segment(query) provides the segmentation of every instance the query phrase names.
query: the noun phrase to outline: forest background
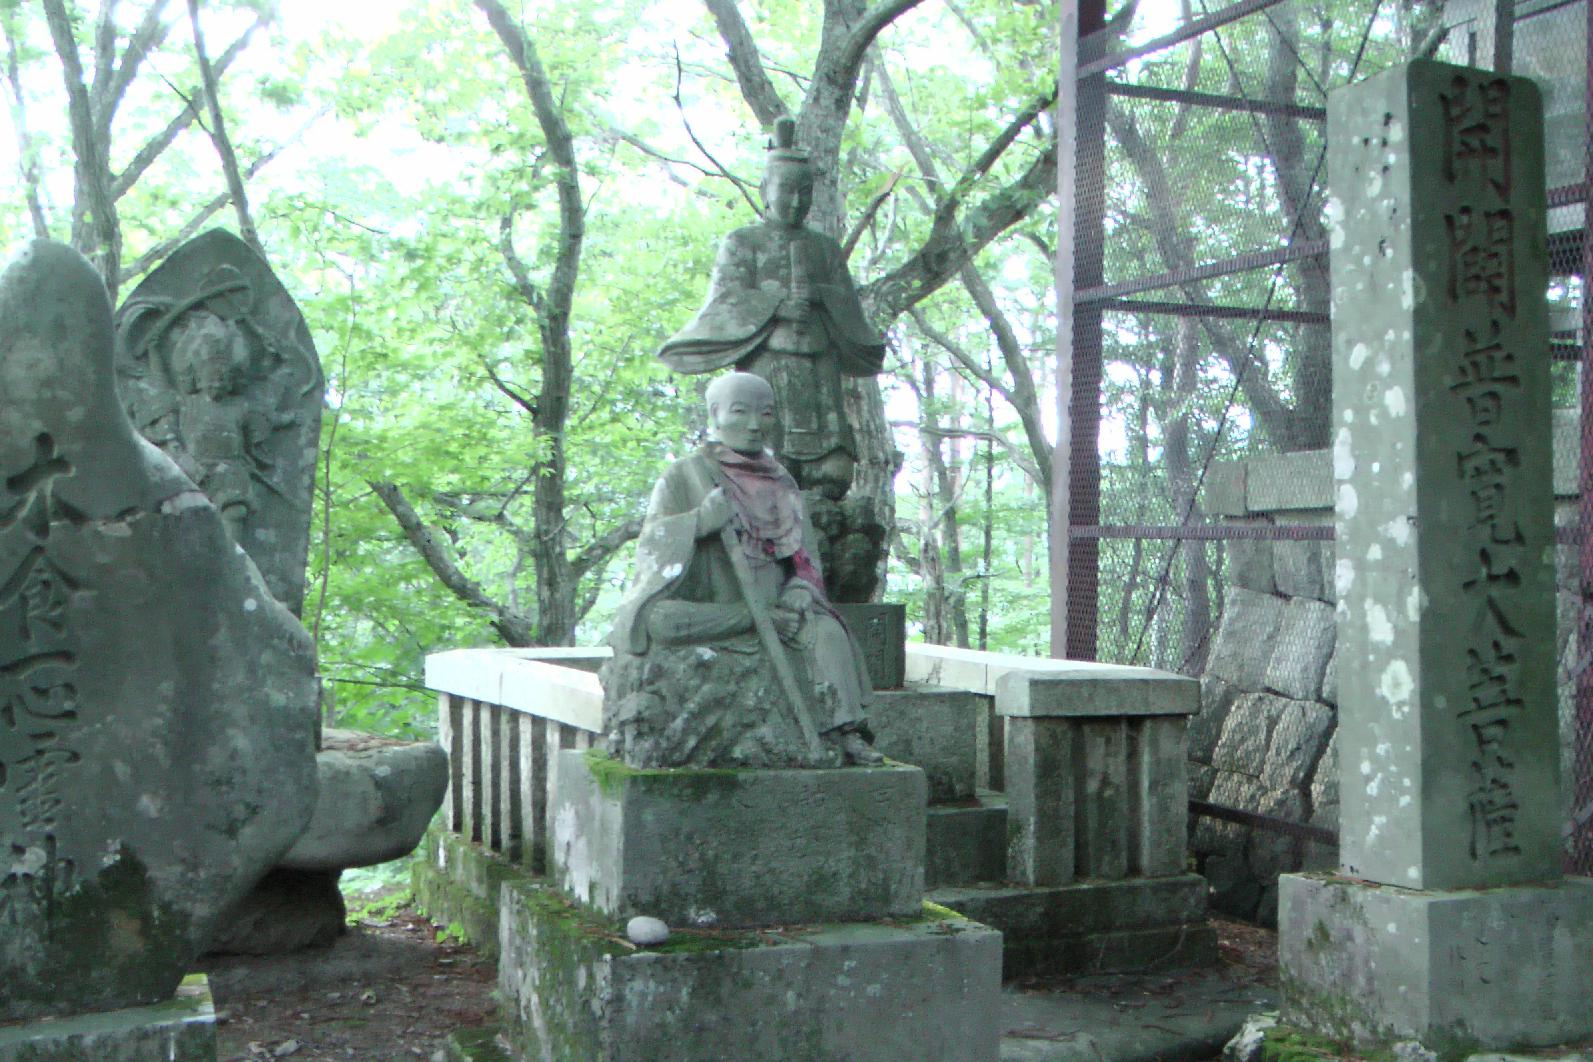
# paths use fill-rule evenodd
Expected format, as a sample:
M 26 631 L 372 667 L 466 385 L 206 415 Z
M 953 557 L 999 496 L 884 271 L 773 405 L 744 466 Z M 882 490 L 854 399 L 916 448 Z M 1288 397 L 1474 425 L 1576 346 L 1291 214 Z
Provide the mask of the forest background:
M 820 175 L 811 223 L 841 238 L 870 314 L 888 335 L 887 371 L 848 394 L 863 451 L 858 483 L 892 525 L 885 599 L 906 602 L 915 635 L 936 642 L 1036 654 L 1048 645 L 1046 517 L 1056 437 L 1056 0 L 526 0 L 410 0 L 331 13 L 303 0 L 0 1 L 10 136 L 0 138 L 0 244 L 13 251 L 38 234 L 74 243 L 122 298 L 181 241 L 211 225 L 232 226 L 267 257 L 308 318 L 328 378 L 305 614 L 329 688 L 326 723 L 417 736 L 431 728 L 433 702 L 420 685 L 425 653 L 468 645 L 598 644 L 606 632 L 653 478 L 701 437 L 700 379 L 672 376 L 652 354 L 699 306 L 721 236 L 752 220 L 768 125 L 790 113 Z M 1292 306 L 1301 317 L 1259 325 L 1215 317 L 1113 316 L 1104 334 L 1102 523 L 1166 524 L 1198 519 L 1199 477 L 1213 458 L 1322 445 L 1325 430 L 1326 278 L 1312 261 L 1183 290 L 1192 299 Z M 1105 272 L 1153 273 L 1322 232 L 1320 123 L 1115 96 L 1106 105 Z M 1121 82 L 1321 104 L 1328 87 L 1414 50 L 1432 28 L 1437 8 L 1407 0 L 1292 0 L 1213 39 L 1159 52 L 1116 72 Z M 1102 549 L 1100 657 L 1191 670 L 1221 609 L 1220 549 L 1133 540 Z M 1200 0 L 1115 7 L 1103 38 L 1123 47 L 1204 14 Z

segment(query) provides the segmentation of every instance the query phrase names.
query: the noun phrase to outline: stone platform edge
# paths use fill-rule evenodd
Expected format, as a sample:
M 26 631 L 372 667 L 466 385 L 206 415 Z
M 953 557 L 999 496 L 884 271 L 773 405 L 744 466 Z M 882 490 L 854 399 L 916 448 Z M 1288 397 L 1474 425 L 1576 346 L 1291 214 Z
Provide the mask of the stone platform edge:
M 0 1027 L 0 1062 L 80 1062 L 89 1058 L 97 1062 L 216 1062 L 217 1052 L 214 1004 L 206 975 L 197 973 L 186 976 L 171 999 L 144 1006 L 98 1013 L 67 1016 Z

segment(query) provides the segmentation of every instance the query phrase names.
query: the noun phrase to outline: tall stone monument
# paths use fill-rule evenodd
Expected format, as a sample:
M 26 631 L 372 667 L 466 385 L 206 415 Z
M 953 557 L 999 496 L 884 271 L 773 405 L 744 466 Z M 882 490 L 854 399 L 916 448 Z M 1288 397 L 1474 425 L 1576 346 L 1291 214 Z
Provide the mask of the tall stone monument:
M 1331 242 L 1334 320 L 1341 866 L 1338 874 L 1285 876 L 1281 883 L 1280 941 L 1285 1021 L 1362 1043 L 1414 1039 L 1447 1056 L 1469 1048 L 1550 1045 L 1593 1035 L 1587 988 L 1593 981 L 1593 880 L 1560 877 L 1560 785 L 1556 708 L 1542 119 L 1537 90 L 1527 79 L 1419 60 L 1336 93 L 1329 108 Z
M 62 245 L 39 240 L 0 277 L 0 569 L 0 1027 L 0 1058 L 151 1057 L 188 1036 L 168 1029 L 149 1041 L 132 1018 L 115 1054 L 104 1038 L 120 1019 L 97 1017 L 84 1029 L 66 1016 L 168 1001 L 222 914 L 291 846 L 310 818 L 316 795 L 313 732 L 318 697 L 312 648 L 302 626 L 270 595 L 255 566 L 229 539 L 223 516 L 169 459 L 136 435 L 114 390 L 112 315 L 104 286 L 84 258 Z

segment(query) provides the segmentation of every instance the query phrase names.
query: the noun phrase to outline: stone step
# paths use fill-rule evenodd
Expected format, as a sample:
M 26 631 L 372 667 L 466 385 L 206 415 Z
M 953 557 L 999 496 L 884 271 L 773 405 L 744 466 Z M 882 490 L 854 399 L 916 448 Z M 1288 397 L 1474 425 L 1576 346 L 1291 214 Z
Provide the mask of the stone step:
M 1007 834 L 1007 802 L 1004 794 L 988 790 L 979 790 L 973 799 L 958 805 L 931 805 L 927 810 L 925 880 L 927 888 L 1004 881 L 1006 876 Z

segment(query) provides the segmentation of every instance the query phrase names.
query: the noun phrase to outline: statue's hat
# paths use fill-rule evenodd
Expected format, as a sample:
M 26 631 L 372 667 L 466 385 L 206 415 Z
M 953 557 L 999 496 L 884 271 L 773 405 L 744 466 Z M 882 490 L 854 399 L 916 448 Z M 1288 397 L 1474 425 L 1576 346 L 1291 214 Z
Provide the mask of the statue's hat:
M 804 149 L 796 146 L 795 141 L 796 123 L 794 119 L 782 116 L 776 119 L 773 129 L 773 136 L 768 145 L 767 163 L 771 167 L 777 164 L 808 166 L 810 162 L 809 153 Z

